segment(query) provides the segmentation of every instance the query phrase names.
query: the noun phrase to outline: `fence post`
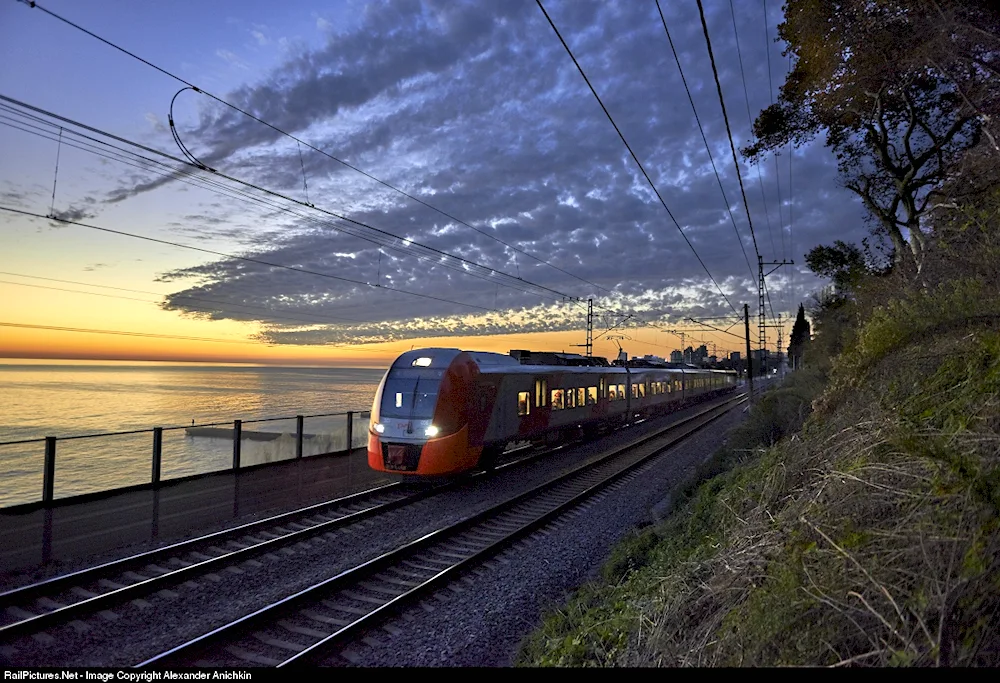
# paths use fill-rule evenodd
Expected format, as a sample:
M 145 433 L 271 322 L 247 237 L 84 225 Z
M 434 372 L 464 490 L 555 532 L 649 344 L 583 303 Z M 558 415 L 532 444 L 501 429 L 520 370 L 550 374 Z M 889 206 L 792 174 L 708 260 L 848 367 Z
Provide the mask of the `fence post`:
M 162 440 L 163 427 L 157 427 L 153 429 L 152 471 L 152 485 L 157 488 L 160 484 L 161 470 Z
M 241 445 L 242 423 L 240 419 L 234 420 L 233 439 L 233 453 L 232 470 L 240 470 Z
M 347 414 L 346 441 L 346 451 L 348 454 L 352 451 L 353 429 L 353 421 L 354 411 L 348 411 Z
M 303 454 L 303 441 L 304 419 L 303 415 L 297 415 L 296 418 L 297 423 L 296 432 L 296 458 L 302 458 Z
M 47 503 L 52 502 L 54 495 L 54 482 L 55 468 L 56 446 L 57 437 L 45 437 L 45 453 L 43 477 L 43 502 Z

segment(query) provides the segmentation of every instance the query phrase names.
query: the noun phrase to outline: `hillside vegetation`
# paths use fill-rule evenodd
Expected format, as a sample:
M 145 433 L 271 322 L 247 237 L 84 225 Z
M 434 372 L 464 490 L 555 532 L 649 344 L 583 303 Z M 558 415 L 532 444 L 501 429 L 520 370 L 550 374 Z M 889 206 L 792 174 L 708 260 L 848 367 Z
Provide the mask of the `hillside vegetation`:
M 938 247 L 921 280 L 910 284 L 885 274 L 863 276 L 851 296 L 824 300 L 813 313 L 817 335 L 806 351 L 807 365 L 757 402 L 750 416 L 681 496 L 667 522 L 632 536 L 603 568 L 603 581 L 584 587 L 567 605 L 551 614 L 522 648 L 519 664 L 535 666 L 643 666 L 906 665 L 995 666 L 1000 664 L 1000 301 L 1000 192 L 937 232 Z
M 807 266 L 836 286 L 811 306 L 813 338 L 794 349 L 804 366 L 757 401 L 749 417 L 687 487 L 666 522 L 628 538 L 603 568 L 603 580 L 583 588 L 522 644 L 519 664 L 565 666 L 774 666 L 778 665 L 881 666 L 1000 666 L 1000 143 L 1000 5 L 974 0 L 843 0 L 837 3 L 785 0 L 779 34 L 794 61 L 776 102 L 761 112 L 754 124 L 754 141 L 742 151 L 751 162 L 823 134 L 837 160 L 841 184 L 856 195 L 867 211 L 872 236 L 860 247 L 837 238 L 855 226 L 826 225 L 832 245 L 817 245 L 806 256 Z

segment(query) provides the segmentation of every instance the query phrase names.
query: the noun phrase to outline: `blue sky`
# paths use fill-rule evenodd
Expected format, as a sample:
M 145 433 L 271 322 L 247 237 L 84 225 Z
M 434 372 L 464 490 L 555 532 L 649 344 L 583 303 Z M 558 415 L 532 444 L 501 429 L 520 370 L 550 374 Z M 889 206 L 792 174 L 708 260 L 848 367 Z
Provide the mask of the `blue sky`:
M 224 173 L 382 230 L 382 247 L 360 238 L 367 233 L 302 205 L 276 202 L 295 213 L 232 197 L 232 182 L 228 196 L 62 146 L 55 211 L 90 223 L 423 294 L 423 298 L 193 252 L 115 239 L 37 219 L 0 215 L 9 248 L 4 271 L 154 291 L 168 298 L 157 310 L 220 330 L 246 330 L 267 343 L 312 345 L 580 329 L 581 308 L 498 285 L 514 281 L 499 274 L 478 279 L 413 254 L 415 242 L 536 284 L 662 324 L 732 313 L 652 192 L 534 2 L 218 2 L 126 3 L 47 0 L 41 5 L 474 227 L 479 233 L 391 190 L 196 92 L 179 94 L 174 113 L 182 138 L 195 156 Z M 756 262 L 695 1 L 662 3 L 732 211 L 730 219 L 653 2 L 550 1 L 544 4 L 701 258 L 734 305 L 756 304 Z M 166 125 L 169 105 L 182 84 L 21 2 L 0 1 L 0 94 L 179 156 Z M 756 168 L 740 162 L 758 246 L 765 260 L 794 259 L 797 264 L 768 278 L 772 308 L 788 317 L 821 284 L 802 267 L 804 253 L 815 244 L 865 237 L 862 207 L 837 181 L 835 159 L 820 141 L 796 150 L 790 177 L 787 153 Z M 775 96 L 788 65 L 780 44 L 765 44 L 763 3 L 734 3 L 746 84 L 744 94 L 729 2 L 704 3 L 736 146 L 750 142 L 747 106 L 753 115 L 769 103 L 768 52 Z M 57 143 L 0 125 L 0 205 L 47 214 L 50 207 Z M 773 1 L 766 21 L 772 42 L 782 13 Z M 66 324 L 56 306 L 42 324 Z M 499 240 L 556 265 L 558 270 L 505 246 Z

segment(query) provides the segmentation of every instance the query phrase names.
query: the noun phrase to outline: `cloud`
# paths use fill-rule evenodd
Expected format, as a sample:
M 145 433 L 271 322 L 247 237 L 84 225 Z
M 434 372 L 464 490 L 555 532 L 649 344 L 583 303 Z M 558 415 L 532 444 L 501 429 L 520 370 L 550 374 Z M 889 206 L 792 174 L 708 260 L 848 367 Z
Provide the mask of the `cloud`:
M 231 65 L 240 69 L 249 69 L 249 64 L 240 58 L 234 53 L 228 50 L 222 49 L 217 49 L 215 53 L 217 56 Z
M 549 10 L 669 208 L 668 215 L 533 2 L 495 4 L 399 1 L 370 4 L 359 23 L 322 47 L 293 54 L 274 70 L 226 95 L 226 100 L 470 224 L 472 230 L 236 112 L 201 100 L 201 119 L 183 133 L 205 164 L 378 229 L 380 246 L 358 237 L 364 231 L 303 205 L 283 214 L 242 201 L 227 203 L 228 213 L 193 221 L 183 229 L 202 239 L 244 232 L 216 220 L 248 226 L 254 258 L 313 271 L 312 275 L 229 259 L 163 274 L 163 280 L 199 283 L 167 299 L 167 308 L 222 318 L 266 320 L 265 309 L 293 320 L 271 320 L 265 335 L 273 343 L 330 343 L 444 333 L 471 334 L 579 328 L 584 321 L 577 305 L 567 314 L 559 302 L 498 285 L 500 277 L 476 278 L 419 253 L 414 241 L 450 253 L 516 278 L 660 320 L 730 314 L 756 299 L 757 262 L 696 8 L 664 7 L 721 179 L 712 170 L 654 5 L 573 1 Z M 774 311 L 792 312 L 817 280 L 800 268 L 803 252 L 817 243 L 864 236 L 860 205 L 837 185 L 835 160 L 815 144 L 797 151 L 790 177 L 787 156 L 780 157 L 781 207 L 773 159 L 756 168 L 740 163 L 758 249 L 766 262 L 792 258 L 798 265 L 776 272 L 768 281 Z M 737 148 L 751 135 L 728 5 L 709 7 L 709 25 Z M 740 4 L 737 16 L 751 115 L 770 102 L 760 9 Z M 161 178 L 144 178 L 109 195 L 108 201 L 120 201 L 170 182 Z M 194 295 L 225 302 L 208 313 L 189 302 Z M 776 83 L 783 71 L 778 45 L 771 46 Z M 424 296 L 388 292 L 386 285 Z M 336 277 L 378 285 L 354 285 Z

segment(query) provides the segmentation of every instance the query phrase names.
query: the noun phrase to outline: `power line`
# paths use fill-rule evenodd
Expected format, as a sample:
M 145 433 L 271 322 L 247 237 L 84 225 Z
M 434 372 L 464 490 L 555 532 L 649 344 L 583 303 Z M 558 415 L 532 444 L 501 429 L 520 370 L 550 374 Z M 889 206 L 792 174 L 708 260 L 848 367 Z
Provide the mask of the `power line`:
M 324 156 L 434 211 L 491 239 L 516 252 L 527 256 L 556 270 L 601 290 L 610 291 L 553 264 L 523 249 L 514 246 L 485 231 L 475 227 L 460 219 L 366 172 L 297 137 L 235 105 L 213 94 L 198 87 L 181 77 L 165 69 L 49 10 L 34 2 L 26 2 L 30 7 L 39 9 L 56 19 L 141 62 L 167 76 L 185 85 L 196 92 L 203 94 L 216 101 Z M 178 139 L 178 144 L 184 149 L 183 145 Z M 171 129 L 174 123 L 171 116 Z
M 742 239 L 739 234 L 731 208 L 723 187 L 710 147 L 697 111 L 676 50 L 669 32 L 660 4 L 660 0 L 656 0 L 657 8 L 671 49 L 693 112 L 721 192 L 737 238 L 751 274 L 751 283 L 755 278 L 754 271 L 744 247 Z
M 702 0 L 697 0 L 702 25 L 720 103 L 727 133 L 727 138 L 731 148 L 735 167 L 747 216 L 756 255 L 760 256 L 747 200 L 743 184 L 736 150 L 734 144 L 717 69 L 712 49 L 706 20 Z
M 405 290 L 386 285 L 373 285 L 366 282 L 296 267 L 273 263 L 253 258 L 240 256 L 217 251 L 126 232 L 70 220 L 54 216 L 48 216 L 9 207 L 0 206 L 0 210 L 37 218 L 50 220 L 109 233 L 200 252 L 231 259 L 318 276 L 363 286 L 402 293 L 421 298 L 492 312 L 499 312 L 494 309 Z
M 208 342 L 213 342 L 260 345 L 260 342 L 214 338 L 181 336 L 138 332 L 67 327 L 5 322 L 0 322 L 0 326 L 7 327 L 56 331 L 103 334 L 150 338 L 154 338 Z
M 738 313 L 706 266 L 689 239 L 670 210 L 648 174 L 617 125 L 576 58 L 560 33 L 540 0 L 535 0 L 538 5 L 589 88 L 637 165 L 687 244 L 703 268 L 731 308 Z
M 733 0 L 730 0 L 730 6 L 733 23 L 735 39 L 740 70 L 741 79 L 743 87 L 748 118 L 751 134 L 753 130 L 753 118 L 751 111 L 747 86 L 743 64 L 741 50 L 738 35 L 738 31 Z M 766 198 L 759 164 L 755 164 L 757 171 L 758 178 L 768 231 L 769 238 L 772 246 L 772 251 L 777 257 L 777 251 L 773 239 L 773 233 L 767 208 Z
M 764 13 L 765 42 L 769 87 L 769 96 L 771 105 L 774 105 L 774 93 L 770 55 L 770 44 L 766 0 L 762 0 Z M 777 154 L 774 154 L 775 176 L 777 190 L 780 233 L 782 249 L 782 261 L 786 260 L 786 256 L 784 240 L 784 225 L 781 218 L 781 209 L 780 172 L 777 158 Z
M 486 281 L 497 282 L 506 287 L 539 296 L 554 296 L 561 300 L 580 301 L 578 298 L 484 265 L 379 229 L 329 210 L 314 206 L 260 186 L 214 170 L 215 176 L 305 208 L 311 209 L 375 233 L 375 236 L 364 234 L 356 229 L 341 225 L 329 225 L 336 230 L 426 261 L 432 261 L 436 264 Z M 163 152 L 6 96 L 0 94 L 0 99 L 60 121 L 71 124 L 89 131 L 159 156 L 192 169 L 202 169 L 199 165 Z M 247 198 L 307 218 L 277 205 L 269 204 L 251 194 L 245 194 Z M 413 253 L 412 247 L 429 253 Z M 135 155 L 147 161 L 158 163 L 140 155 Z M 447 259 L 455 260 L 458 264 L 448 264 Z M 54 127 L 59 125 L 41 120 Z M 136 153 L 116 148 L 128 154 Z M 90 138 L 102 144 L 109 143 Z M 6 108 L 16 113 L 16 109 Z M 397 246 L 394 242 L 405 246 Z
M 364 321 L 342 318 L 327 318 L 319 317 L 315 320 L 307 320 L 274 314 L 268 308 L 219 301 L 188 296 L 182 296 L 178 298 L 199 302 L 224 304 L 225 307 L 206 308 L 200 308 L 204 312 L 239 313 L 239 311 L 226 310 L 225 306 L 265 311 L 269 318 L 288 320 L 305 325 L 314 325 L 325 322 L 333 322 L 339 324 L 343 322 L 352 322 L 360 324 L 369 324 L 369 321 Z M 164 303 L 153 300 L 96 292 L 17 282 L 0 280 L 0 284 L 14 285 L 94 296 L 127 300 L 145 303 Z M 130 289 L 111 287 L 88 283 L 84 283 L 11 273 L 13 275 L 20 277 L 41 279 L 93 287 L 105 287 L 113 289 L 164 297 L 172 297 L 172 295 L 166 295 Z M 254 318 L 256 322 L 268 322 L 259 318 Z M 198 306 L 189 306 L 198 311 Z M 313 315 L 307 313 L 299 315 Z

